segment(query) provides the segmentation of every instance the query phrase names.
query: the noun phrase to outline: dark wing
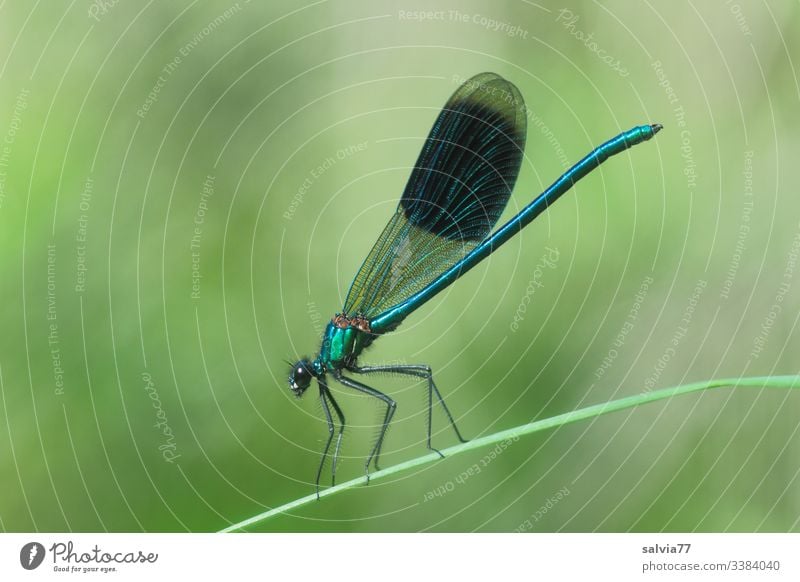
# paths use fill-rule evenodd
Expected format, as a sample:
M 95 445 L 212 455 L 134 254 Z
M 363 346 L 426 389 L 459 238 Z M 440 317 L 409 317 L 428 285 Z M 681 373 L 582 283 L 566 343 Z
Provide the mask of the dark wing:
M 519 172 L 525 144 L 527 123 L 522 95 L 512 83 L 493 73 L 482 73 L 466 81 L 450 98 L 439 115 L 422 149 L 397 209 L 358 272 L 350 288 L 344 307 L 345 314 L 372 317 L 403 301 L 423 288 L 463 257 L 490 233 L 506 206 Z

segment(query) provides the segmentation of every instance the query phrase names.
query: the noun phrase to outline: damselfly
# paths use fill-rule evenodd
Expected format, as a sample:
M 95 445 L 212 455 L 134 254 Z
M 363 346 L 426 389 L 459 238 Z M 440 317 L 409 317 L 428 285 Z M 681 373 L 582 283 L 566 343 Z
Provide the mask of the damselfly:
M 441 405 L 459 440 L 465 442 L 434 381 L 429 365 L 359 366 L 358 359 L 363 350 L 380 336 L 395 329 L 408 316 L 508 241 L 576 183 L 608 158 L 652 137 L 663 127 L 659 124 L 641 125 L 620 134 L 593 150 L 498 230 L 491 232 L 506 206 L 519 172 L 526 140 L 527 118 L 525 104 L 516 86 L 494 73 L 481 73 L 463 83 L 445 104 L 426 140 L 398 206 L 353 281 L 341 313 L 336 314 L 325 329 L 319 354 L 313 359 L 302 359 L 292 366 L 288 386 L 300 398 L 315 378 L 329 430 L 316 478 L 317 493 L 324 465 L 336 432 L 331 408 L 339 423 L 331 470 L 333 483 L 346 419 L 328 386 L 328 374 L 340 384 L 378 399 L 386 405 L 380 431 L 364 466 L 368 476 L 371 462 L 377 468 L 385 434 L 397 407 L 394 399 L 350 376 L 385 373 L 418 377 L 427 382 L 427 448 L 442 454 L 431 445 L 431 427 L 434 396 Z

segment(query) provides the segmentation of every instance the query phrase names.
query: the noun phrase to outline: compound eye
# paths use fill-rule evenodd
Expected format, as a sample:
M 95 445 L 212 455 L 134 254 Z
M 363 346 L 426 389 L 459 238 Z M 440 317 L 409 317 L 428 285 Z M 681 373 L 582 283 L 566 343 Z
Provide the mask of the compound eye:
M 309 386 L 313 377 L 311 370 L 311 363 L 307 360 L 303 359 L 294 364 L 289 376 L 289 385 L 293 392 L 299 397 Z

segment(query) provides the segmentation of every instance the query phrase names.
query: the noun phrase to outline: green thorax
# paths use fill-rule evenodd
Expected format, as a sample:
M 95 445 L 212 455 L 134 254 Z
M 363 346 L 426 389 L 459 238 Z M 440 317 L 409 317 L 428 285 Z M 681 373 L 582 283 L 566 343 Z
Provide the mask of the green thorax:
M 375 339 L 375 335 L 371 333 L 368 320 L 359 316 L 349 317 L 337 314 L 327 326 L 323 335 L 322 345 L 319 354 L 316 359 L 315 364 L 319 371 L 329 368 L 340 369 L 354 364 L 359 354 Z

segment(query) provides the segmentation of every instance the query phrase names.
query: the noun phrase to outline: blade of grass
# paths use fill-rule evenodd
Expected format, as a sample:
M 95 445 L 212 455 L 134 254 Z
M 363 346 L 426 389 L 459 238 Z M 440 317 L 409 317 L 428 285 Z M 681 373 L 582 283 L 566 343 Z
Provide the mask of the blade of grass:
M 568 424 L 652 402 L 694 392 L 721 387 L 775 388 L 800 389 L 800 376 L 769 376 L 732 379 L 723 379 L 700 382 L 638 394 L 601 404 L 590 406 L 481 437 L 441 450 L 446 458 L 498 442 Z M 315 493 L 297 499 L 275 508 L 230 525 L 218 533 L 225 533 L 242 529 L 310 503 L 318 499 Z M 381 479 L 396 473 L 439 460 L 439 454 L 430 453 L 370 474 L 370 481 Z M 365 475 L 320 491 L 320 499 L 366 483 Z

